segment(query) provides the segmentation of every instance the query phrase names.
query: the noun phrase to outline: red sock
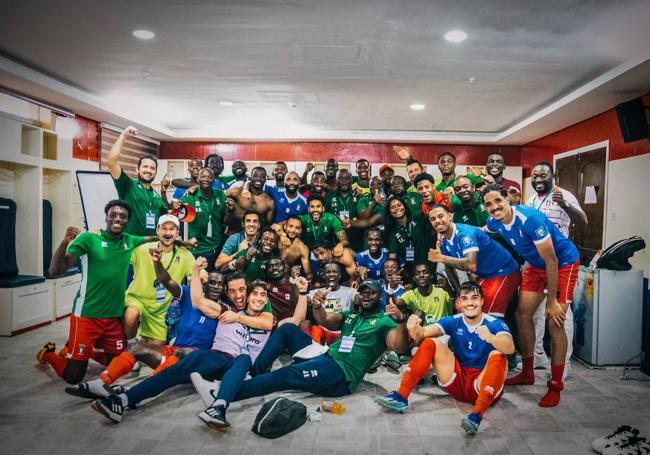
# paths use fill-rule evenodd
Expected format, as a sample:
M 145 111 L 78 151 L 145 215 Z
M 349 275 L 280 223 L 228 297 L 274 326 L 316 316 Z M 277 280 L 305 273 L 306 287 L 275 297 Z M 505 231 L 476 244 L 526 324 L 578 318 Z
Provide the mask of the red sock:
M 43 359 L 51 366 L 59 377 L 63 378 L 63 372 L 66 367 L 68 363 L 68 358 L 59 356 L 56 352 L 48 352 L 43 355 Z
M 166 357 L 166 359 L 148 376 L 150 377 L 177 363 L 180 359 L 177 357 L 173 355 Z
M 310 334 L 313 340 L 320 344 L 323 344 L 324 330 L 322 327 L 315 325 L 314 324 L 311 328 Z
M 534 384 L 535 380 L 534 371 L 534 357 L 522 358 L 522 372 L 515 376 L 506 380 L 505 383 L 507 385 L 530 385 Z
M 503 388 L 507 372 L 507 357 L 503 354 L 494 354 L 489 356 L 487 363 L 485 367 L 480 387 L 479 394 L 472 412 L 477 413 L 482 417 L 493 402 L 499 391 Z
M 403 378 L 397 391 L 403 397 L 407 399 L 411 392 L 417 384 L 428 372 L 434 359 L 436 351 L 436 344 L 431 338 L 426 338 L 418 348 L 416 354 L 414 355 L 407 368 Z
M 551 365 L 551 379 L 547 382 L 548 390 L 544 397 L 540 400 L 539 405 L 542 407 L 554 407 L 558 405 L 560 401 L 560 393 L 564 387 L 562 379 L 564 370 L 564 363 L 559 365 Z
M 106 370 L 102 373 L 100 377 L 105 384 L 110 385 L 118 379 L 132 370 L 136 362 L 135 356 L 128 352 L 123 352 L 113 359 L 108 366 Z

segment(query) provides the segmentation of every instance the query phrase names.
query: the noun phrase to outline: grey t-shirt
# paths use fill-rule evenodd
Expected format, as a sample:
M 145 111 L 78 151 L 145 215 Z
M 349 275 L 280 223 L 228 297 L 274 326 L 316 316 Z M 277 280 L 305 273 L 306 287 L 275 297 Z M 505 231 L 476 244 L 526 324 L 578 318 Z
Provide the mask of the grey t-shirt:
M 326 297 L 326 301 L 323 307 L 327 312 L 335 312 L 348 311 L 352 310 L 354 303 L 354 297 L 357 293 L 356 289 L 345 286 L 340 286 L 337 290 L 329 293 Z M 310 291 L 308 295 L 311 299 L 315 293 L 315 292 L 324 290 L 324 288 L 318 288 Z

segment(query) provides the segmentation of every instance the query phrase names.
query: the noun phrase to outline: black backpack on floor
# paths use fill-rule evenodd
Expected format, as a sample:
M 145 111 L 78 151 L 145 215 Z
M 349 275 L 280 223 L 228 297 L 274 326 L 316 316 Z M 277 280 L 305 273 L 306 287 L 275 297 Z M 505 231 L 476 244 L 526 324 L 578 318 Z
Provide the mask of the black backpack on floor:
M 258 413 L 253 424 L 252 431 L 261 436 L 266 438 L 273 439 L 284 435 L 302 426 L 307 420 L 307 407 L 301 403 L 293 401 L 283 397 L 278 397 L 264 404 Z
M 636 251 L 644 249 L 646 245 L 645 241 L 640 236 L 634 236 L 627 239 L 619 240 L 605 249 L 600 257 L 597 261 L 597 268 L 607 269 L 611 270 L 620 271 L 630 270 L 632 267 L 628 259 L 633 256 Z

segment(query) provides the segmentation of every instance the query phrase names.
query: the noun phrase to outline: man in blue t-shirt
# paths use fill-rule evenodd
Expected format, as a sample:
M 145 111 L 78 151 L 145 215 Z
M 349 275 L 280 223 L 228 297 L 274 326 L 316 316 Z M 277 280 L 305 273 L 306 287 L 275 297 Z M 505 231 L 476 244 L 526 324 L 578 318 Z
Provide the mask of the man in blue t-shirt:
M 280 223 L 287 220 L 291 215 L 296 216 L 306 214 L 308 205 L 306 198 L 298 192 L 300 181 L 299 175 L 295 172 L 291 171 L 284 178 L 284 186 L 281 187 L 266 185 L 264 191 L 273 198 L 275 205 L 274 223 Z
M 519 338 L 519 345 L 522 356 L 522 373 L 508 380 L 507 385 L 534 384 L 534 355 L 535 334 L 533 316 L 544 297 L 544 289 L 548 290 L 546 312 L 551 340 L 551 378 L 548 382 L 548 392 L 539 403 L 541 407 L 552 407 L 559 404 L 561 392 L 564 386 L 562 381 L 567 347 L 567 338 L 564 329 L 567 308 L 571 302 L 580 264 L 578 251 L 575 245 L 541 212 L 531 207 L 523 206 L 511 206 L 506 189 L 497 184 L 489 184 L 484 191 L 484 202 L 490 216 L 485 227 L 486 231 L 500 234 L 513 248 L 517 253 L 529 263 L 523 273 L 516 316 Z
M 478 276 L 477 283 L 483 288 L 484 300 L 483 305 L 484 313 L 503 318 L 505 314 L 509 303 L 520 284 L 520 276 L 519 265 L 508 251 L 495 241 L 479 228 L 465 224 L 455 223 L 451 220 L 453 216 L 445 205 L 434 205 L 429 212 L 429 221 L 438 234 L 439 246 L 435 249 L 431 249 L 428 256 L 429 262 L 444 263 L 455 269 L 462 270 Z
M 368 249 L 355 254 L 354 259 L 357 266 L 357 272 L 362 280 L 369 278 L 382 281 L 382 273 L 384 264 L 388 259 L 389 254 L 387 249 L 383 247 L 383 231 L 376 227 L 370 227 L 365 234 L 365 238 Z
M 461 284 L 457 299 L 462 313 L 442 318 L 431 325 L 422 327 L 422 320 L 416 315 L 411 315 L 407 323 L 407 329 L 411 338 L 417 342 L 422 341 L 416 353 L 410 362 L 398 389 L 384 396 L 375 395 L 374 400 L 380 405 L 389 409 L 404 413 L 408 408 L 408 396 L 433 365 L 439 385 L 456 400 L 474 404 L 470 414 L 461 420 L 461 427 L 470 434 L 475 434 L 486 411 L 502 394 L 507 371 L 506 355 L 514 353 L 514 343 L 508 327 L 501 319 L 490 316 L 482 311 L 483 301 L 482 288 L 477 283 L 469 281 Z M 435 338 L 448 335 L 453 342 L 454 352 L 450 350 L 447 344 Z

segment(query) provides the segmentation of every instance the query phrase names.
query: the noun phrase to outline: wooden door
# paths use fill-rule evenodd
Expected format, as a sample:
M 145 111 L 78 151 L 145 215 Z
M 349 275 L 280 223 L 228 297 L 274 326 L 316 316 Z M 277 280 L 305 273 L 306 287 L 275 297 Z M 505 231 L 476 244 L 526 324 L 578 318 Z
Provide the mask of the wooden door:
M 558 185 L 574 194 L 588 218 L 588 224 L 586 228 L 577 228 L 572 224 L 570 236 L 579 249 L 582 263 L 588 263 L 596 252 L 603 247 L 602 243 L 604 218 L 605 186 L 606 152 L 605 147 L 559 159 L 556 163 L 556 176 Z M 595 193 L 595 202 L 587 196 L 593 195 L 592 188 Z

